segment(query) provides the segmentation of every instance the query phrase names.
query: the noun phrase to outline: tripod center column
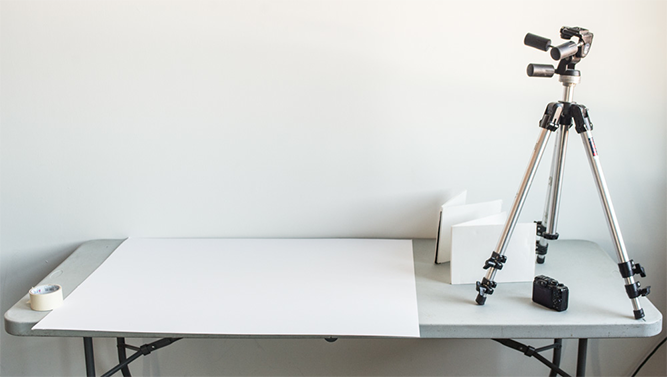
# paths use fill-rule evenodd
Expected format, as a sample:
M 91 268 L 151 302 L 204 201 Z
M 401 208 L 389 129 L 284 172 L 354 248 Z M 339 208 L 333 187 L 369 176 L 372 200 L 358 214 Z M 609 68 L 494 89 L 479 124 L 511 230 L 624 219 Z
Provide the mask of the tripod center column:
M 559 81 L 563 84 L 564 88 L 564 92 L 563 101 L 569 103 L 573 103 L 573 91 L 575 86 L 579 83 L 581 78 L 579 70 L 567 70 L 565 73 L 559 76 Z

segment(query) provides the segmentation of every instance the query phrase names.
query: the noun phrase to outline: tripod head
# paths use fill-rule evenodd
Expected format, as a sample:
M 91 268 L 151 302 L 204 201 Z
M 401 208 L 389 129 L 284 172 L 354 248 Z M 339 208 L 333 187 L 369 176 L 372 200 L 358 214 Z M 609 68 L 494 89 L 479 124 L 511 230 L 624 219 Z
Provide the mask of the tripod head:
M 551 46 L 551 40 L 531 33 L 526 34 L 524 41 L 525 45 L 545 51 L 551 49 L 550 54 L 553 59 L 559 61 L 558 67 L 554 69 L 553 65 L 539 64 L 529 64 L 527 68 L 527 74 L 531 77 L 552 77 L 555 73 L 561 75 L 579 76 L 579 72 L 575 70 L 575 65 L 581 61 L 589 53 L 592 43 L 593 37 L 593 33 L 586 29 L 578 27 L 562 27 L 560 30 L 560 35 L 562 39 L 567 39 L 568 41 L 558 46 Z M 577 36 L 577 41 L 570 40 Z

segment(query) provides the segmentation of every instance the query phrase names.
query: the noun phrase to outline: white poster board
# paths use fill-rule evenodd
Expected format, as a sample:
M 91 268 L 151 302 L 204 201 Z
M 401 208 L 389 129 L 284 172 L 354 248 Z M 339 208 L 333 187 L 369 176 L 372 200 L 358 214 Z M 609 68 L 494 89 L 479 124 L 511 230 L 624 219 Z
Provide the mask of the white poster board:
M 412 247 L 411 240 L 331 239 L 131 239 L 127 240 L 95 271 L 65 299 L 62 307 L 54 310 L 36 325 L 34 329 L 57 329 L 141 333 L 259 335 L 299 335 L 419 337 L 419 327 Z

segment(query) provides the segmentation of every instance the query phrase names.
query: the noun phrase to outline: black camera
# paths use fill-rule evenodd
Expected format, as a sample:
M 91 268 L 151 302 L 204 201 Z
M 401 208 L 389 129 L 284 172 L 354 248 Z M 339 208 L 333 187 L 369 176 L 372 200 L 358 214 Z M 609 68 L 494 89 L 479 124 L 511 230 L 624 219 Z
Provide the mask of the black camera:
M 563 284 L 552 278 L 542 275 L 534 277 L 533 286 L 533 291 L 532 300 L 536 303 L 557 311 L 565 311 L 568 306 L 568 300 L 569 292 L 567 287 Z

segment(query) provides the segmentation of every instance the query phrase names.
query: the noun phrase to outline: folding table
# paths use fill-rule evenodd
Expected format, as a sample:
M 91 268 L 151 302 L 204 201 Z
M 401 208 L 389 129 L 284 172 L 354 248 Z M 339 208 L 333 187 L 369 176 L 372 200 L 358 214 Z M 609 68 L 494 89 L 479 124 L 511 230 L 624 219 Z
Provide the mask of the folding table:
M 662 328 L 662 315 L 648 298 L 640 298 L 646 316 L 639 320 L 634 319 L 630 301 L 627 297 L 616 263 L 596 243 L 579 240 L 560 240 L 552 243 L 547 263 L 536 266 L 536 274 L 550 276 L 566 284 L 569 289 L 569 308 L 563 312 L 556 312 L 532 302 L 532 283 L 500 283 L 493 295 L 483 307 L 475 304 L 475 285 L 449 285 L 449 264 L 436 265 L 434 261 L 435 241 L 428 239 L 412 239 L 419 326 L 419 337 L 424 338 L 478 338 L 491 339 L 536 358 L 552 369 L 552 375 L 566 373 L 559 368 L 561 339 L 580 339 L 576 375 L 583 375 L 585 371 L 587 339 L 592 338 L 630 338 L 649 337 L 659 334 Z M 119 345 L 119 365 L 109 372 L 122 370 L 124 375 L 129 375 L 128 362 L 182 338 L 240 338 L 232 334 L 189 334 L 169 332 L 136 332 L 45 330 L 31 329 L 48 313 L 30 310 L 27 294 L 5 313 L 5 329 L 10 334 L 20 336 L 47 337 L 82 337 L 84 342 L 86 369 L 89 375 L 95 375 L 92 337 L 116 337 Z M 115 251 L 124 240 L 97 240 L 84 243 L 38 284 L 61 284 L 65 298 Z M 516 342 L 512 338 L 527 339 L 554 339 L 553 345 L 539 349 Z M 124 342 L 125 337 L 164 338 L 156 342 L 138 347 L 127 346 Z M 330 341 L 345 337 L 322 334 L 309 336 L 273 335 L 269 337 L 289 339 L 321 337 Z M 547 349 L 554 349 L 551 361 L 539 354 Z M 137 352 L 128 359 L 125 348 L 133 349 Z M 262 334 L 242 337 L 267 338 Z M 480 277 L 484 273 L 480 266 Z

